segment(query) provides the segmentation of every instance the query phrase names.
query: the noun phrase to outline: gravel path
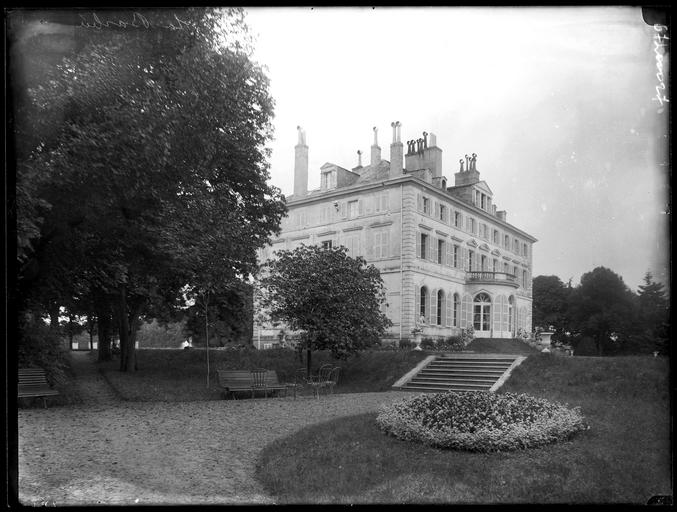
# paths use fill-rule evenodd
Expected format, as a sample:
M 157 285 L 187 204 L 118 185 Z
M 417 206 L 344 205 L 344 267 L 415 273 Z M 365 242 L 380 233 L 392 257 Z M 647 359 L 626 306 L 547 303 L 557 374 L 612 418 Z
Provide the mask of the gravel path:
M 86 358 L 76 365 L 79 384 L 87 401 L 81 405 L 43 409 L 23 409 L 18 412 L 19 444 L 19 496 L 21 503 L 28 505 L 53 504 L 57 505 L 210 504 L 273 504 L 254 478 L 255 466 L 260 451 L 271 441 L 289 435 L 305 426 L 339 417 L 377 410 L 379 405 L 412 393 L 398 392 L 323 395 L 319 400 L 312 397 L 255 399 L 233 401 L 128 403 L 119 400 Z

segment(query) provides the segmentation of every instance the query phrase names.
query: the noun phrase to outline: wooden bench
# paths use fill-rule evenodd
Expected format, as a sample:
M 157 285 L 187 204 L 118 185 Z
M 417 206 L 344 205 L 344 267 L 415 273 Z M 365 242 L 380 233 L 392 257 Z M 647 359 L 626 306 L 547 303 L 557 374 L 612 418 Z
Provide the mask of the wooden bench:
M 233 398 L 235 398 L 235 393 L 240 392 L 251 392 L 253 399 L 256 391 L 263 391 L 266 397 L 268 391 L 278 393 L 283 390 L 286 390 L 286 386 L 280 383 L 276 372 L 271 370 L 266 370 L 264 378 L 264 384 L 260 387 L 256 386 L 252 374 L 250 370 L 217 370 L 219 386 L 225 390 L 224 393 L 226 396 L 230 393 Z
M 40 368 L 20 368 L 18 375 L 19 379 L 18 388 L 18 398 L 27 398 L 40 397 L 43 399 L 44 407 L 47 408 L 46 397 L 59 395 L 59 392 L 51 387 L 47 379 L 45 370 Z

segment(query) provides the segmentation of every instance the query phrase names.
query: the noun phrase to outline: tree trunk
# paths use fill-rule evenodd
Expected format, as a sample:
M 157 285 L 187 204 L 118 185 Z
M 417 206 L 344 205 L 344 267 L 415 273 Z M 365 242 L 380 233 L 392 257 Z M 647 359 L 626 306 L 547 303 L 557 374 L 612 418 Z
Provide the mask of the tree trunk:
M 71 350 L 73 350 L 73 337 L 74 339 L 73 332 L 73 316 L 69 315 L 68 331 L 69 339 L 69 345 Z
M 98 322 L 97 321 L 98 342 L 98 361 L 102 362 L 105 361 L 110 361 L 112 357 L 111 350 L 111 339 L 110 337 L 112 320 L 109 313 L 102 310 L 97 312 Z
M 306 354 L 307 355 L 306 360 L 307 358 L 307 377 L 310 378 L 311 372 L 311 350 L 310 346 L 308 346 Z
M 121 285 L 119 290 L 118 303 L 118 328 L 120 343 L 120 371 L 133 371 L 133 347 L 129 348 L 130 337 L 129 320 L 127 310 L 127 294 L 125 285 Z
M 49 313 L 50 319 L 50 329 L 58 331 L 59 327 L 59 305 L 50 305 Z

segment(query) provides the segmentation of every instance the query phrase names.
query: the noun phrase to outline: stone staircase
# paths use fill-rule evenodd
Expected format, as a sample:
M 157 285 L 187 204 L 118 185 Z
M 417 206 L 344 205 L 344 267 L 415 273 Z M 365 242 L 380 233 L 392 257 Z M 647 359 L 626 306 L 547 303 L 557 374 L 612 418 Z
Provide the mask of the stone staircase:
M 505 382 L 513 368 L 520 364 L 525 358 L 524 356 L 501 354 L 480 354 L 461 353 L 457 354 L 432 355 L 426 358 L 414 369 L 393 385 L 393 389 L 421 392 L 470 391 L 478 390 L 485 391 L 494 391 Z

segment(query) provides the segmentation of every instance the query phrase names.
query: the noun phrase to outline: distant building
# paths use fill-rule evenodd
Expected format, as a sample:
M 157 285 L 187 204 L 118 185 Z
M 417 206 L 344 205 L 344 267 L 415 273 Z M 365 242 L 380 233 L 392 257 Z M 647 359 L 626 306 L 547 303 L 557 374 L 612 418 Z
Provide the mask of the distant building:
M 328 161 L 320 169 L 320 189 L 308 191 L 308 148 L 303 131 L 299 128 L 299 141 L 295 148 L 294 193 L 288 199 L 288 216 L 283 220 L 282 234 L 258 255 L 263 260 L 270 258 L 277 249 L 292 249 L 300 245 L 346 246 L 350 255 L 360 255 L 380 270 L 387 289 L 387 305 L 383 309 L 394 324 L 386 337 L 393 341 L 411 337 L 413 329 L 421 329 L 424 337 L 441 338 L 459 334 L 461 329 L 472 326 L 478 338 L 511 338 L 519 328 L 532 331 L 532 248 L 535 238 L 507 222 L 505 211 L 497 211 L 492 191 L 477 169 L 477 154 L 467 155 L 459 161 L 453 185 L 449 184 L 442 167 L 442 149 L 438 147 L 435 135 L 424 132 L 419 139 L 408 141 L 406 155 L 400 137 L 401 126 L 398 122 L 391 124 L 393 132 L 389 161 L 382 159 L 376 130 L 368 164 L 362 165 L 362 154 L 358 151 L 358 165 L 350 170 Z M 265 348 L 276 345 L 281 328 L 254 322 L 254 346 Z

